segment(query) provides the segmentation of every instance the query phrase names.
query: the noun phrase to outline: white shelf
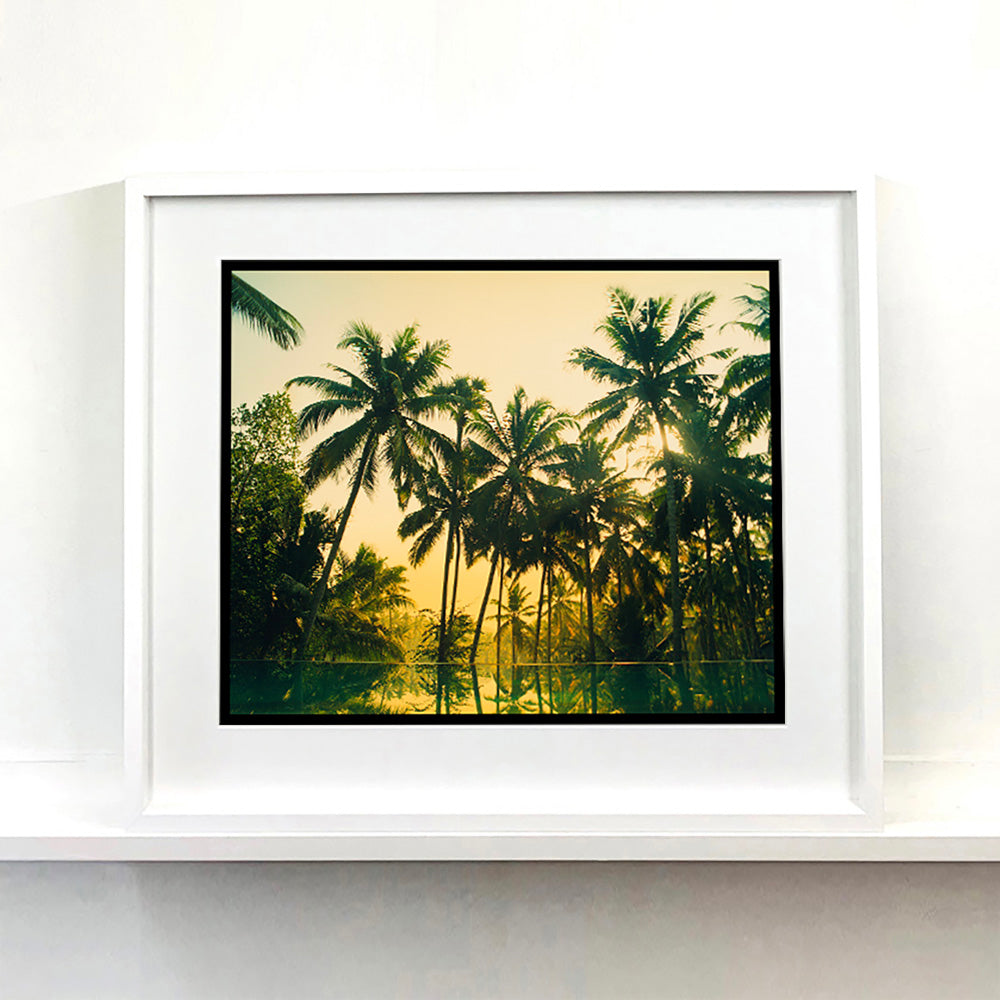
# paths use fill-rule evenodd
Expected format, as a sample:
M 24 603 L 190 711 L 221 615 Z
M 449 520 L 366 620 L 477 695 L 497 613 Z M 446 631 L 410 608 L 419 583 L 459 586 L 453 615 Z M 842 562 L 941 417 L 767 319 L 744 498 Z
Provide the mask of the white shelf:
M 579 834 L 568 816 L 564 828 L 543 832 L 498 832 L 487 825 L 473 832 L 454 833 L 443 828 L 404 834 L 355 829 L 330 834 L 314 823 L 306 833 L 281 830 L 281 817 L 245 817 L 237 829 L 222 816 L 216 829 L 143 832 L 121 822 L 121 762 L 112 756 L 60 761 L 30 761 L 0 765 L 0 789 L 6 808 L 0 823 L 0 857 L 6 860 L 473 860 L 485 859 L 548 860 L 834 860 L 855 861 L 1000 860 L 1000 761 L 887 761 L 885 776 L 886 824 L 881 831 L 854 833 L 690 832 L 660 835 L 649 831 Z

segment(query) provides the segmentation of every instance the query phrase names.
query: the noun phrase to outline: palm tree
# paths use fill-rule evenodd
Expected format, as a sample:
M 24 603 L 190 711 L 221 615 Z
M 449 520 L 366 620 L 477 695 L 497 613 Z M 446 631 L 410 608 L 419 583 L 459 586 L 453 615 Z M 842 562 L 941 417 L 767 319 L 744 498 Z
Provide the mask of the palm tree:
M 737 422 L 748 438 L 766 428 L 770 436 L 771 424 L 771 359 L 769 350 L 759 354 L 741 354 L 730 363 L 720 390 L 731 398 Z M 769 287 L 751 284 L 752 293 L 737 297 L 735 301 L 743 306 L 740 320 L 730 322 L 724 326 L 736 326 L 765 343 L 770 343 L 770 294 Z
M 554 564 L 550 564 L 546 592 L 546 647 L 547 685 L 551 712 L 555 712 L 555 705 L 553 697 L 552 674 L 553 649 L 561 650 L 566 632 L 572 630 L 575 618 L 572 593 L 565 574 L 556 569 Z M 559 669 L 561 695 L 565 687 L 565 679 L 562 664 Z M 556 628 L 556 642 L 553 646 L 553 627 L 554 623 Z
M 716 296 L 706 292 L 696 294 L 681 306 L 672 330 L 666 329 L 673 306 L 672 299 L 650 298 L 640 303 L 624 289 L 614 288 L 609 291 L 611 311 L 598 328 L 608 342 L 615 357 L 608 357 L 588 347 L 574 349 L 569 360 L 602 384 L 610 384 L 610 390 L 584 411 L 591 419 L 587 429 L 593 432 L 625 421 L 613 441 L 615 449 L 651 432 L 654 424 L 659 433 L 667 497 L 669 536 L 668 543 L 671 581 L 672 657 L 678 672 L 683 673 L 683 623 L 679 577 L 679 534 L 672 455 L 666 430 L 679 422 L 682 403 L 706 396 L 709 389 L 708 377 L 700 371 L 705 358 L 728 357 L 731 351 L 721 351 L 698 357 L 696 350 L 705 335 L 704 319 Z M 691 697 L 687 682 L 681 684 L 687 702 Z
M 574 534 L 580 543 L 587 618 L 588 650 L 590 665 L 591 713 L 597 713 L 597 659 L 595 638 L 593 597 L 594 593 L 593 560 L 601 545 L 603 536 L 615 525 L 628 521 L 637 516 L 639 502 L 632 485 L 632 480 L 611 467 L 614 444 L 586 434 L 578 442 L 559 446 L 555 460 L 547 465 L 547 471 L 559 477 L 566 485 L 562 503 L 574 525 Z
M 518 572 L 541 568 L 532 658 L 536 691 L 540 714 L 542 709 L 541 683 L 539 670 L 542 620 L 548 593 L 550 610 L 553 577 L 557 567 L 575 570 L 568 529 L 571 519 L 570 513 L 562 504 L 562 491 L 552 485 L 540 491 L 536 515 L 521 547 L 517 562 Z M 552 703 L 551 664 L 551 614 L 549 618 L 547 672 L 550 708 Z
M 410 550 L 411 564 L 419 565 L 447 528 L 440 612 L 438 624 L 438 646 L 435 663 L 444 664 L 449 621 L 454 620 L 463 521 L 468 519 L 468 494 L 471 484 L 483 465 L 483 449 L 464 437 L 468 418 L 485 404 L 486 380 L 466 375 L 432 387 L 428 395 L 435 400 L 440 410 L 452 416 L 455 421 L 455 441 L 442 436 L 435 442 L 441 461 L 432 457 L 416 484 L 415 491 L 421 506 L 403 519 L 397 531 L 401 539 L 417 536 Z M 442 692 L 441 673 L 439 668 L 436 696 L 436 711 L 440 713 Z M 450 614 L 448 607 L 449 581 L 452 585 Z M 450 582 L 453 555 L 455 570 Z M 479 693 L 476 687 L 475 696 L 479 702 Z
M 551 662 L 553 653 L 563 649 L 567 637 L 572 639 L 576 625 L 575 586 L 572 582 L 572 577 L 562 570 L 554 570 L 551 574 L 549 585 L 546 592 L 546 660 Z M 555 639 L 553 643 L 553 625 L 555 629 Z
M 442 693 L 442 668 L 446 635 L 448 578 L 453 532 L 453 510 L 456 500 L 452 486 L 445 477 L 437 461 L 432 458 L 430 466 L 424 469 L 415 488 L 415 493 L 420 505 L 417 509 L 404 517 L 397 529 L 399 537 L 403 540 L 416 536 L 409 552 L 410 565 L 420 566 L 447 526 L 448 530 L 448 543 L 446 550 L 441 612 L 437 635 L 439 640 L 435 658 L 436 668 L 436 712 L 440 713 Z
M 460 702 L 466 697 L 471 684 L 466 684 L 464 677 L 454 669 L 464 661 L 468 651 L 468 640 L 472 631 L 472 620 L 467 614 L 460 612 L 448 621 L 443 657 L 435 662 L 432 686 L 427 688 L 437 695 L 437 691 L 443 689 L 443 708 L 437 710 L 450 715 L 453 698 Z M 416 666 L 418 677 L 422 682 L 421 668 L 427 665 L 425 661 L 433 661 L 440 649 L 439 625 L 436 615 L 428 619 L 415 653 L 418 662 Z
M 447 476 L 451 490 L 452 504 L 448 522 L 448 533 L 442 594 L 442 611 L 439 629 L 439 641 L 443 648 L 446 631 L 445 615 L 450 561 L 454 552 L 455 570 L 452 585 L 451 606 L 448 619 L 454 618 L 457 595 L 462 537 L 462 521 L 467 511 L 468 493 L 475 475 L 482 470 L 484 454 L 481 448 L 466 440 L 465 431 L 470 417 L 482 410 L 488 385 L 485 379 L 463 374 L 432 388 L 431 395 L 439 400 L 443 411 L 452 417 L 455 423 L 455 439 L 446 450 Z
M 301 506 L 296 510 L 287 512 L 295 523 L 284 537 L 275 540 L 279 574 L 270 587 L 270 605 L 265 619 L 260 627 L 258 657 L 263 659 L 274 646 L 284 654 L 291 653 L 297 645 L 299 628 L 298 620 L 311 598 L 311 588 L 323 565 L 323 547 L 332 537 L 335 526 L 327 516 L 327 509 L 302 513 Z
M 398 632 L 392 628 L 392 612 L 412 606 L 405 583 L 405 566 L 392 566 L 369 546 L 362 543 L 353 557 L 340 552 L 329 590 L 316 621 L 316 630 L 322 634 L 327 660 L 339 661 L 340 666 L 308 664 L 301 661 L 293 665 L 293 702 L 302 705 L 305 676 L 313 677 L 325 694 L 321 701 L 327 707 L 340 711 L 358 699 L 365 701 L 375 687 L 381 688 L 384 696 L 387 684 L 398 670 L 404 653 Z M 350 711 L 357 711 L 361 706 L 355 703 Z
M 421 345 L 413 325 L 394 335 L 388 350 L 384 350 L 381 336 L 364 323 L 352 323 L 338 346 L 354 353 L 361 375 L 335 364 L 328 365 L 336 377 L 298 376 L 287 383 L 317 390 L 323 398 L 304 407 L 298 418 L 299 436 L 305 438 L 340 415 L 357 418 L 316 445 L 306 460 L 305 481 L 310 488 L 352 463 L 352 485 L 305 623 L 299 655 L 304 657 L 351 512 L 361 487 L 373 493 L 381 467 L 386 467 L 404 508 L 419 472 L 419 454 L 428 452 L 437 441 L 436 433 L 421 420 L 440 406 L 429 391 L 447 357 L 449 346 L 441 340 Z
M 456 460 L 454 443 L 444 439 L 437 444 L 442 456 L 441 460 L 431 456 L 413 490 L 420 506 L 403 518 L 397 530 L 401 539 L 415 538 L 408 553 L 411 564 L 417 566 L 422 563 L 440 538 L 447 531 L 440 611 L 437 625 L 438 651 L 435 662 L 445 664 L 445 648 L 449 624 L 455 615 L 448 612 L 449 571 L 452 560 L 453 541 L 466 526 L 468 519 L 465 476 L 456 480 L 454 475 Z M 442 689 L 439 676 L 436 697 L 437 710 L 439 713 Z M 455 574 L 457 578 L 458 568 L 456 563 Z
M 231 312 L 245 321 L 249 327 L 269 339 L 284 350 L 299 345 L 303 331 L 300 323 L 293 315 L 248 283 L 235 275 L 231 275 Z
M 677 428 L 683 451 L 678 457 L 678 467 L 688 482 L 684 503 L 688 523 L 696 530 L 703 530 L 705 566 L 704 593 L 706 643 L 704 652 L 708 660 L 717 659 L 714 612 L 715 587 L 713 557 L 713 523 L 718 526 L 734 552 L 736 547 L 733 523 L 742 516 L 766 516 L 770 509 L 770 489 L 766 457 L 759 455 L 740 455 L 741 436 L 734 424 L 732 407 L 716 405 L 690 407 Z
M 612 589 L 614 599 L 619 603 L 631 593 L 640 595 L 644 608 L 659 610 L 662 619 L 669 604 L 669 582 L 663 570 L 660 547 L 652 520 L 653 512 L 644 504 L 639 503 L 629 520 L 614 520 L 608 523 L 608 530 L 593 570 L 594 582 L 599 591 Z
M 335 578 L 318 620 L 333 631 L 337 637 L 336 652 L 401 659 L 403 650 L 384 619 L 394 611 L 412 606 L 406 583 L 404 566 L 390 566 L 386 557 L 381 557 L 367 544 L 361 542 L 353 558 L 342 552 L 338 556 Z
M 497 566 L 503 556 L 519 543 L 527 520 L 535 516 L 537 496 L 545 484 L 534 474 L 555 458 L 560 433 L 574 424 L 571 417 L 557 411 L 549 401 L 544 399 L 529 401 L 523 388 L 517 386 L 501 417 L 490 403 L 470 420 L 469 429 L 492 458 L 492 473 L 470 496 L 478 530 L 476 536 L 469 539 L 472 555 L 491 555 L 490 569 L 469 654 L 470 669 L 475 679 L 475 658 Z

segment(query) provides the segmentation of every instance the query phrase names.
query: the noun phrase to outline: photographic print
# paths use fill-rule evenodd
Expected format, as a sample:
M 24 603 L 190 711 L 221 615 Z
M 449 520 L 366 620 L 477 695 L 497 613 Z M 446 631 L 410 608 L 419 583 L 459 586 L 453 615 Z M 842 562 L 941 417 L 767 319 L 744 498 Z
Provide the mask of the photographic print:
M 537 724 L 783 722 L 778 267 L 775 261 L 227 261 L 222 264 L 222 608 L 221 717 L 222 723 Z

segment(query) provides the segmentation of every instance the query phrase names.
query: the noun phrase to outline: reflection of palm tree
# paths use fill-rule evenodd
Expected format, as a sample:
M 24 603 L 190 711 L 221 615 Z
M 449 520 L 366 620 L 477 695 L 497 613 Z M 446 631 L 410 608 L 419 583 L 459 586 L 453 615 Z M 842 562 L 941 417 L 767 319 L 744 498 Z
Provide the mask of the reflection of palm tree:
M 577 443 L 561 445 L 557 450 L 558 458 L 546 468 L 565 482 L 565 488 L 562 503 L 573 525 L 573 532 L 581 546 L 583 579 L 587 616 L 588 652 L 590 664 L 591 712 L 597 713 L 597 660 L 594 623 L 593 595 L 594 591 L 593 555 L 600 550 L 603 535 L 613 525 L 634 517 L 638 508 L 638 501 L 629 479 L 611 468 L 613 445 L 585 434 Z
M 293 315 L 255 288 L 235 275 L 231 275 L 231 311 L 245 321 L 249 327 L 269 339 L 283 349 L 288 349 L 299 344 L 303 330 L 300 323 Z
M 324 398 L 305 407 L 299 417 L 299 433 L 303 438 L 341 415 L 356 417 L 353 423 L 335 432 L 314 447 L 306 462 L 306 484 L 314 485 L 353 463 L 353 482 L 304 627 L 299 656 L 304 658 L 329 577 L 360 487 L 373 492 L 381 466 L 386 466 L 404 506 L 420 470 L 416 452 L 428 449 L 435 435 L 420 419 L 435 410 L 437 402 L 427 393 L 449 353 L 447 344 L 441 341 L 421 345 L 413 326 L 396 334 L 386 352 L 379 334 L 363 323 L 352 323 L 339 346 L 354 353 L 361 375 L 336 365 L 328 365 L 337 377 L 298 376 L 287 383 L 316 389 Z
M 716 296 L 709 293 L 697 293 L 680 308 L 672 332 L 666 328 L 673 305 L 670 299 L 650 298 L 641 303 L 622 288 L 610 290 L 611 311 L 598 329 L 606 336 L 615 357 L 610 358 L 590 348 L 576 348 L 569 359 L 601 383 L 608 383 L 612 388 L 584 412 L 592 417 L 589 429 L 596 430 L 626 421 L 614 440 L 615 447 L 631 442 L 657 428 L 660 437 L 668 508 L 668 545 L 671 575 L 672 657 L 679 671 L 683 669 L 683 625 L 679 579 L 679 534 L 673 466 L 674 460 L 665 431 L 679 422 L 679 409 L 685 402 L 706 396 L 710 383 L 700 369 L 704 359 L 694 352 L 705 336 L 704 319 Z M 687 701 L 691 697 L 688 683 L 681 683 Z M 726 357 L 732 352 L 720 351 L 705 357 Z
M 502 416 L 490 405 L 470 420 L 469 429 L 492 457 L 493 469 L 486 481 L 475 490 L 470 498 L 479 530 L 474 540 L 475 550 L 482 554 L 492 553 L 489 573 L 470 650 L 469 661 L 475 682 L 475 658 L 496 569 L 503 555 L 513 547 L 513 535 L 522 533 L 521 522 L 533 515 L 538 495 L 545 485 L 533 474 L 554 458 L 561 431 L 572 424 L 571 418 L 556 411 L 548 400 L 529 401 L 523 387 L 517 387 Z M 499 706 L 499 684 L 497 700 Z

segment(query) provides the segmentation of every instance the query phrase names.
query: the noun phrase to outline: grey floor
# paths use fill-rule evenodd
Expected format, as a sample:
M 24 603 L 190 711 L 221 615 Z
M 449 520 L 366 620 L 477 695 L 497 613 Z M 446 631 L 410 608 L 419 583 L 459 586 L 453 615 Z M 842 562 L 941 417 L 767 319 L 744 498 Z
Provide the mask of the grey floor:
M 0 996 L 5 1000 L 37 998 L 243 998 L 384 997 L 833 998 L 1000 998 L 1000 865 L 944 864 L 302 864 L 129 864 L 23 863 L 0 865 Z

